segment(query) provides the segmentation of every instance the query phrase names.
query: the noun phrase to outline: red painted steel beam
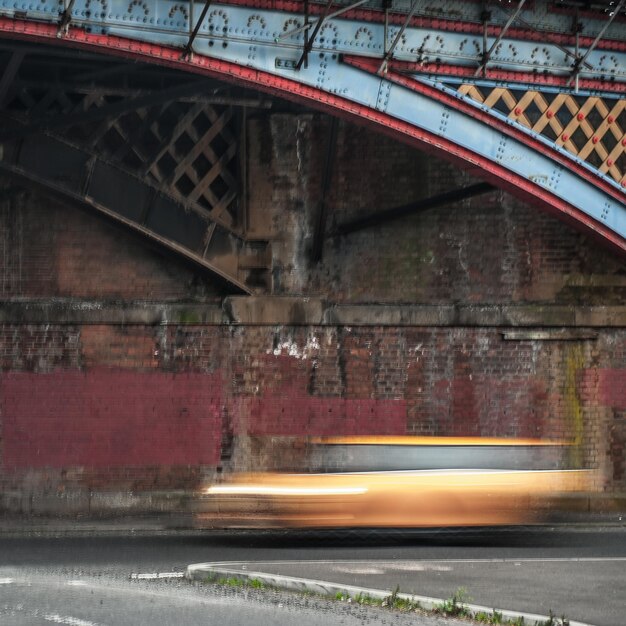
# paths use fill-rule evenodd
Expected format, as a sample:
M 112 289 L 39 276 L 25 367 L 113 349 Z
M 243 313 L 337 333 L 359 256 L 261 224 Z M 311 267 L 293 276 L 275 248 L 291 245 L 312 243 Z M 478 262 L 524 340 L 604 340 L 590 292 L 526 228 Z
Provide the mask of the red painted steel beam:
M 464 33 L 482 36 L 485 28 L 482 23 L 432 17 L 413 16 L 409 22 L 409 27 Z M 532 28 L 517 26 L 512 26 L 507 31 L 510 38 L 541 43 L 552 43 L 564 46 L 576 46 L 575 35 L 568 33 L 559 33 L 543 31 Z M 222 4 L 304 14 L 304 2 L 296 0 L 227 0 L 220 3 Z M 343 18 L 374 23 L 384 23 L 385 15 L 384 11 L 365 8 L 358 8 L 345 12 Z M 619 40 L 603 39 L 598 49 L 617 51 L 626 51 L 626 40 Z M 389 12 L 389 25 L 401 26 L 406 18 L 406 13 L 393 13 Z M 488 37 L 497 37 L 503 29 L 503 25 L 489 24 L 487 31 Z M 580 35 L 579 40 L 580 47 L 589 47 L 593 42 L 595 37 Z M 309 4 L 309 15 L 320 15 L 323 11 L 323 5 Z
M 17 38 L 44 43 L 70 46 L 174 68 L 184 71 L 213 76 L 222 80 L 236 83 L 311 106 L 362 125 L 368 126 L 421 149 L 432 152 L 521 199 L 558 217 L 576 227 L 598 238 L 617 252 L 626 255 L 626 240 L 605 226 L 535 183 L 451 141 L 418 128 L 381 112 L 290 79 L 218 59 L 196 55 L 189 61 L 182 60 L 179 49 L 113 36 L 90 33 L 74 28 L 62 39 L 57 38 L 55 25 L 0 18 L 0 36 Z M 409 78 L 397 75 L 393 77 L 394 81 L 434 98 L 502 130 L 570 168 L 623 203 L 624 197 L 616 189 L 584 168 L 572 163 L 556 151 L 522 132 L 463 101 Z M 370 60 L 362 60 L 362 70 L 372 71 Z
M 626 195 L 615 188 L 612 184 L 597 176 L 587 168 L 569 158 L 564 154 L 509 123 L 499 119 L 459 97 L 444 92 L 407 76 L 396 74 L 388 73 L 387 79 L 411 90 L 443 103 L 474 118 L 527 145 L 574 172 L 620 202 L 626 201 Z M 378 59 L 367 59 L 359 57 L 344 57 L 344 61 L 353 66 L 372 74 L 376 74 Z M 626 179 L 621 185 L 626 188 Z
M 475 68 L 465 66 L 446 64 L 412 62 L 393 59 L 388 62 L 388 70 L 403 73 L 411 73 L 438 76 L 436 77 L 448 76 L 462 78 L 466 78 L 472 83 L 475 79 Z M 532 86 L 566 87 L 570 75 L 560 76 L 550 74 L 505 70 L 489 65 L 488 72 L 488 79 Z M 611 92 L 617 95 L 626 94 L 626 83 L 620 83 L 608 80 L 593 79 L 579 77 L 579 89 Z

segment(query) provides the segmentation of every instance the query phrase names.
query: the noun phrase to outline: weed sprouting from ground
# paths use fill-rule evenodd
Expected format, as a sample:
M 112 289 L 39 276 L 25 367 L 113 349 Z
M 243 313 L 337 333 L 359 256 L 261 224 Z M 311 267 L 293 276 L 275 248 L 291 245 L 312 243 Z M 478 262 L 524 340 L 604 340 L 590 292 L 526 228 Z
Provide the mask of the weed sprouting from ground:
M 491 611 L 472 612 L 467 604 L 473 600 L 469 596 L 466 588 L 460 586 L 450 597 L 434 608 L 430 612 L 450 617 L 459 617 L 490 626 L 525 626 L 525 621 L 523 616 L 505 619 L 502 613 L 495 608 Z M 400 594 L 399 584 L 392 593 L 385 598 L 375 598 L 363 593 L 354 596 L 347 592 L 338 591 L 332 596 L 335 600 L 365 606 L 380 607 L 403 612 L 429 612 L 417 601 Z M 205 582 L 234 588 L 277 589 L 256 578 L 250 579 L 234 577 L 220 577 L 214 576 L 205 578 Z M 549 617 L 539 626 L 569 626 L 569 619 L 564 616 L 558 618 L 549 610 Z M 301 592 L 305 595 L 318 596 L 313 592 Z
M 569 626 L 570 623 L 568 618 L 562 615 L 561 618 L 556 618 L 551 609 L 549 612 L 549 618 L 540 625 L 543 626 Z
M 467 594 L 466 588 L 460 587 L 455 591 L 451 597 L 447 599 L 440 605 L 434 609 L 435 612 L 443 614 L 447 616 L 468 617 L 469 613 L 466 603 L 472 600 Z

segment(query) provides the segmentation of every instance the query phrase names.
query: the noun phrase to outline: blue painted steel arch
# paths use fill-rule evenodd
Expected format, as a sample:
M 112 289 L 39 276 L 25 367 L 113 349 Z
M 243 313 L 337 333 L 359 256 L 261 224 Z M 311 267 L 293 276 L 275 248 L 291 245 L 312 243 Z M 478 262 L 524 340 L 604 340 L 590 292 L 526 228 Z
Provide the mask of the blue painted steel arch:
M 342 53 L 357 58 L 379 56 L 385 45 L 382 25 L 335 19 L 325 24 L 309 55 L 307 64 L 296 70 L 304 42 L 303 30 L 289 34 L 303 25 L 303 16 L 271 10 L 221 4 L 212 6 L 194 44 L 196 54 L 259 72 L 262 80 L 267 77 L 315 91 L 326 107 L 333 107 L 336 98 L 355 106 L 354 114 L 380 124 L 381 118 L 415 131 L 420 141 L 452 156 L 509 188 L 522 188 L 526 198 L 536 196 L 541 203 L 605 238 L 626 253 L 626 197 L 618 184 L 565 151 L 512 121 L 503 119 L 495 112 L 449 90 L 435 79 L 396 80 L 393 75 L 382 75 L 342 61 Z M 189 38 L 189 11 L 185 12 L 187 3 L 158 0 L 151 3 L 122 0 L 76 0 L 73 9 L 73 21 L 71 27 L 171 48 L 184 48 Z M 50 0 L 34 4 L 0 0 L 0 13 L 16 21 L 58 23 L 58 2 Z M 439 54 L 459 46 L 457 34 L 431 32 L 431 37 L 439 41 Z M 412 43 L 427 35 L 408 28 L 406 38 L 395 57 L 402 58 L 403 49 L 414 50 Z M 531 48 L 517 42 L 520 52 L 515 63 L 532 64 Z M 595 51 L 588 56 L 592 66 L 602 64 Z M 623 61 L 622 67 L 626 67 L 626 53 L 615 52 Z M 277 84 L 272 87 L 273 91 L 290 90 Z M 559 73 L 563 69 L 555 67 L 550 70 Z

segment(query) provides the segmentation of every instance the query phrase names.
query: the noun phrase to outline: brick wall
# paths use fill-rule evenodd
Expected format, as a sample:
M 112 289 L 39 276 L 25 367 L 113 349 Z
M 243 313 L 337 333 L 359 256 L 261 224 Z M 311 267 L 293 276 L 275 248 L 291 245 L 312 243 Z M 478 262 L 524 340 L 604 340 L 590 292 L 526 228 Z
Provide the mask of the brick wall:
M 321 116 L 278 115 L 251 121 L 250 206 L 252 233 L 273 238 L 275 293 L 317 293 L 338 302 L 452 302 L 557 302 L 575 305 L 626 303 L 626 277 L 622 260 L 554 218 L 526 206 L 505 193 L 496 191 L 437 209 L 433 209 L 339 237 L 331 235 L 336 225 L 478 182 L 452 166 L 384 137 L 346 124 L 339 124 L 336 159 L 332 169 L 328 222 L 321 264 L 311 264 L 309 256 L 322 187 L 320 171 L 325 156 L 328 122 Z
M 96 217 L 21 189 L 0 204 L 0 279 L 4 309 L 23 311 L 0 324 L 0 482 L 15 492 L 72 488 L 127 490 L 187 488 L 218 467 L 242 469 L 274 464 L 287 448 L 265 443 L 303 434 L 436 434 L 579 438 L 584 444 L 584 460 L 604 470 L 604 490 L 626 491 L 626 274 L 623 260 L 559 222 L 497 191 L 345 236 L 325 238 L 321 263 L 311 263 L 310 253 L 320 197 L 328 120 L 320 116 L 279 114 L 250 119 L 248 185 L 251 235 L 272 239 L 274 293 L 322 299 L 330 312 L 334 305 L 358 305 L 369 322 L 339 324 L 322 320 L 297 326 L 260 318 L 246 323 L 189 323 L 158 313 L 154 323 L 123 323 L 125 310 L 138 305 L 157 312 L 177 303 L 219 309 L 227 293 L 209 276 L 147 246 L 142 240 Z M 329 199 L 328 233 L 339 223 L 474 182 L 458 170 L 387 139 L 341 123 Z M 497 324 L 481 307 L 523 306 L 535 323 L 502 314 Z M 431 322 L 408 323 L 401 307 L 414 304 L 432 308 Z M 442 316 L 441 309 L 462 304 L 473 312 L 471 324 Z M 34 320 L 32 310 L 37 303 L 55 304 L 55 318 Z M 586 326 L 579 321 L 593 306 L 610 322 Z M 381 303 L 398 312 L 377 322 L 369 307 Z M 528 328 L 526 336 L 506 337 L 509 328 Z M 585 332 L 559 338 L 558 330 Z
M 12 186 L 8 192 L 11 197 L 0 202 L 0 245 L 4 254 L 0 264 L 0 295 L 4 298 L 35 297 L 119 300 L 145 300 L 166 301 L 193 298 L 205 301 L 220 294 L 210 280 L 188 271 L 183 265 L 140 244 L 141 252 L 137 252 L 138 242 L 137 237 L 95 215 L 68 208 L 40 195 L 34 196 Z

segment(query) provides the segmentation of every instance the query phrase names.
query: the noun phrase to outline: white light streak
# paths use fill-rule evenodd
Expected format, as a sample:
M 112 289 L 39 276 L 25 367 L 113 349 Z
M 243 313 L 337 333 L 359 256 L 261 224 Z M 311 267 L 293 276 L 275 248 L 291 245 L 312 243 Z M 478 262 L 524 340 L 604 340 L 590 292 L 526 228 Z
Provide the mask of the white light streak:
M 218 485 L 210 487 L 206 490 L 206 494 L 233 495 L 273 495 L 296 496 L 317 496 L 340 495 L 361 495 L 367 493 L 368 487 L 348 487 L 326 488 L 277 487 L 253 484 L 251 485 Z

